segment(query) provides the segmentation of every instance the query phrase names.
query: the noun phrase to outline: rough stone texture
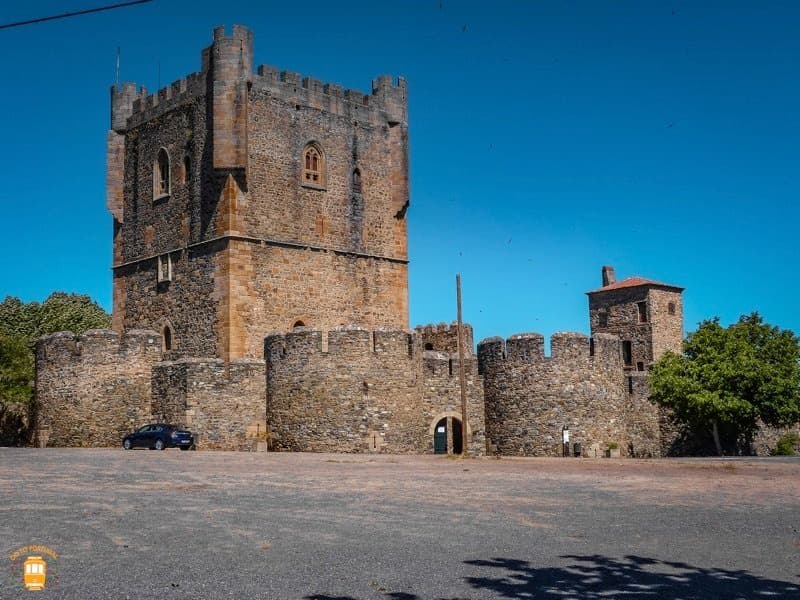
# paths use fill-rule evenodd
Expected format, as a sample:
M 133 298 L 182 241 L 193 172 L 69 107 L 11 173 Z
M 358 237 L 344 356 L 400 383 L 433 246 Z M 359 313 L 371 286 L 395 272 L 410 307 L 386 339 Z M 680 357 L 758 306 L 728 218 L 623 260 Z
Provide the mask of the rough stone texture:
M 99 447 L 120 445 L 124 435 L 150 419 L 151 369 L 161 357 L 159 336 L 153 331 L 132 330 L 121 336 L 109 330 L 90 330 L 78 338 L 67 331 L 44 337 L 37 341 L 35 352 L 36 368 L 36 429 L 38 438 L 46 437 L 49 446 Z
M 294 332 L 268 336 L 265 341 L 268 398 L 267 417 L 274 439 L 275 448 L 281 450 L 312 451 L 414 453 L 432 451 L 434 427 L 439 420 L 461 413 L 457 362 L 445 355 L 423 352 L 419 337 L 401 330 L 384 330 L 342 329 L 329 332 L 326 338 L 321 331 L 304 328 Z M 482 380 L 478 375 L 475 361 L 471 360 L 467 370 L 469 451 L 475 454 L 484 454 L 485 444 L 482 399 Z
M 683 338 L 683 312 L 680 292 L 665 286 L 642 285 L 634 287 L 592 292 L 589 296 L 590 327 L 592 333 L 610 333 L 619 336 L 622 341 L 631 341 L 632 351 L 631 365 L 625 365 L 626 370 L 635 370 L 639 361 L 647 369 L 667 351 L 680 352 Z M 646 301 L 648 318 L 647 322 L 640 322 L 637 304 Z M 606 327 L 600 324 L 600 312 L 605 311 L 608 319 Z M 675 315 L 668 314 L 668 305 L 672 301 L 675 305 Z
M 231 36 L 216 28 L 211 47 L 202 52 L 202 70 L 151 95 L 129 83 L 112 88 L 112 117 L 108 145 L 108 205 L 115 217 L 114 330 L 145 327 L 161 331 L 169 324 L 174 344 L 171 357 L 211 356 L 227 360 L 261 357 L 263 336 L 270 331 L 288 331 L 296 321 L 326 329 L 345 323 L 368 327 L 408 328 L 406 213 L 409 201 L 408 170 L 408 134 L 405 81 L 383 76 L 374 81 L 370 95 L 263 66 L 252 74 L 252 33 L 235 25 Z M 301 158 L 304 147 L 313 141 L 324 151 L 325 179 L 322 186 L 303 186 Z M 163 147 L 171 158 L 169 194 L 154 195 L 156 157 Z M 173 281 L 157 283 L 157 260 L 168 253 L 173 261 Z M 357 184 L 352 175 L 357 168 L 361 176 Z
M 635 456 L 666 456 L 682 453 L 685 449 L 681 441 L 681 431 L 668 409 L 658 407 L 650 398 L 647 374 L 655 361 L 668 351 L 680 353 L 682 349 L 683 325 L 682 288 L 652 282 L 633 286 L 606 290 L 601 288 L 588 294 L 589 300 L 590 327 L 592 334 L 605 333 L 617 335 L 623 342 L 628 341 L 631 345 L 631 363 L 623 365 L 626 378 L 627 397 L 625 410 L 629 453 Z M 603 267 L 603 285 L 614 284 L 615 277 L 613 268 Z M 640 302 L 646 303 L 646 321 L 641 322 L 638 306 Z M 606 324 L 601 323 L 601 313 L 606 315 Z
M 662 438 L 662 409 L 649 398 L 649 389 L 647 372 L 626 372 L 625 379 L 625 386 L 627 394 L 624 404 L 624 417 L 628 440 L 628 455 L 635 457 L 658 457 L 664 454 Z
M 767 427 L 762 425 L 753 441 L 753 445 L 752 449 L 754 454 L 760 456 L 766 456 L 771 454 L 775 449 L 779 439 L 785 435 L 792 434 L 800 437 L 800 423 L 792 427 L 780 428 Z M 795 452 L 800 455 L 800 447 L 796 443 L 795 448 Z
M 415 329 L 416 334 L 421 337 L 422 343 L 424 349 L 453 354 L 458 354 L 458 324 L 455 322 L 449 325 L 442 323 L 437 325 L 433 324 L 422 326 L 417 326 Z M 468 357 L 473 355 L 473 330 L 471 325 L 462 323 L 462 337 L 464 341 L 464 356 Z
M 623 455 L 627 454 L 628 436 L 625 426 L 625 392 L 618 337 L 606 334 L 596 334 L 592 342 L 587 336 L 576 333 L 554 334 L 551 338 L 552 357 L 544 357 L 544 337 L 536 333 L 515 335 L 505 341 L 500 338 L 487 338 L 478 344 L 478 360 L 485 384 L 487 443 L 491 450 L 505 455 L 558 456 L 562 455 L 562 429 L 568 425 L 570 432 L 570 450 L 579 442 L 585 455 L 598 448 L 603 452 L 611 442 L 618 444 Z
M 227 364 L 219 359 L 180 359 L 176 361 L 159 363 L 153 370 L 153 415 L 155 419 L 184 425 L 195 434 L 198 449 L 252 450 L 254 442 L 252 430 L 260 426 L 260 431 L 265 432 L 266 400 L 264 361 L 252 359 L 238 359 Z

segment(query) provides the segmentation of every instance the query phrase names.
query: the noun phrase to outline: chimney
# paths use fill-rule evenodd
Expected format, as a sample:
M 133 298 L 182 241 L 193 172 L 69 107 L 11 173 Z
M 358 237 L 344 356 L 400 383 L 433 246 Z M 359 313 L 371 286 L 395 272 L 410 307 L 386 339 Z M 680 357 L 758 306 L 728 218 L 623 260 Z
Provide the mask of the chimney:
M 616 278 L 614 268 L 611 266 L 602 266 L 602 286 L 605 287 L 616 282 Z

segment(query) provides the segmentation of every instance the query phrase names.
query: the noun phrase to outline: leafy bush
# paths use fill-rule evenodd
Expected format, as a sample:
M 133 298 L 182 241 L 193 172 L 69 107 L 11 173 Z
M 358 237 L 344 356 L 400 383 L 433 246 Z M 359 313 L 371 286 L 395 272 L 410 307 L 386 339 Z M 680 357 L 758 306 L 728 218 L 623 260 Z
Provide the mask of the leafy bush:
M 775 450 L 771 453 L 775 456 L 794 456 L 796 453 L 796 448 L 800 442 L 800 437 L 795 433 L 787 433 L 780 437 L 777 442 Z
M 616 442 L 610 442 L 608 445 L 608 449 L 610 450 L 614 450 L 619 449 L 619 444 Z

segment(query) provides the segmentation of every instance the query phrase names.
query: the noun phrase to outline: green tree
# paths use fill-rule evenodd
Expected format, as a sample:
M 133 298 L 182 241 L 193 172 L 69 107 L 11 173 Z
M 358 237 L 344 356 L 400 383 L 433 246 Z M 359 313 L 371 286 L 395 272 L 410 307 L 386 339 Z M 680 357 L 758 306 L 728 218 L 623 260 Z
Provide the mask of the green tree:
M 34 343 L 39 337 L 60 331 L 70 331 L 78 335 L 89 329 L 110 327 L 110 316 L 88 296 L 55 292 L 42 303 L 35 302 L 25 303 L 14 297 L 7 297 L 0 305 L 0 444 L 19 444 L 25 441 L 34 381 Z
M 786 426 L 800 422 L 800 345 L 795 333 L 769 325 L 755 312 L 726 328 L 721 327 L 718 317 L 702 322 L 696 332 L 690 334 L 684 342 L 682 355 L 667 353 L 654 366 L 650 379 L 651 395 L 657 402 L 672 409 L 679 420 L 690 427 L 707 429 L 712 434 L 718 454 L 723 454 L 723 449 L 742 443 L 749 449 L 760 422 L 773 426 Z

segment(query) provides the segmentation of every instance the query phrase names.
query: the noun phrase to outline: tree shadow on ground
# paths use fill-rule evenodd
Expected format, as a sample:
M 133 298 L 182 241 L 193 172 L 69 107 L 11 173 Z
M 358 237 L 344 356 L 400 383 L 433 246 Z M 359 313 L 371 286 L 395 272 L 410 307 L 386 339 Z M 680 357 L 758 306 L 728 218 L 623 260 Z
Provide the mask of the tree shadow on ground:
M 469 598 L 544 599 L 606 600 L 610 598 L 676 600 L 694 600 L 770 598 L 800 598 L 800 583 L 761 578 L 746 571 L 696 567 L 683 562 L 665 561 L 630 555 L 620 559 L 596 555 L 564 555 L 559 558 L 571 560 L 569 566 L 538 568 L 523 560 L 503 558 L 464 561 L 469 565 L 500 570 L 496 577 L 468 577 L 465 581 L 476 591 Z M 420 596 L 403 592 L 385 592 L 384 596 L 390 600 L 423 600 Z M 305 600 L 358 600 L 352 596 L 307 595 Z
M 781 598 L 800 597 L 800 584 L 763 578 L 746 571 L 696 567 L 683 562 L 663 561 L 630 555 L 620 559 L 596 555 L 566 555 L 561 557 L 574 562 L 565 567 L 536 568 L 526 561 L 499 558 L 488 560 L 465 561 L 471 565 L 497 568 L 506 571 L 506 575 L 495 577 L 467 577 L 468 583 L 477 590 L 491 591 L 496 597 L 514 599 L 526 598 L 551 599 L 579 598 L 585 600 L 616 598 L 637 599 L 709 600 L 714 598 L 745 599 L 760 597 Z

